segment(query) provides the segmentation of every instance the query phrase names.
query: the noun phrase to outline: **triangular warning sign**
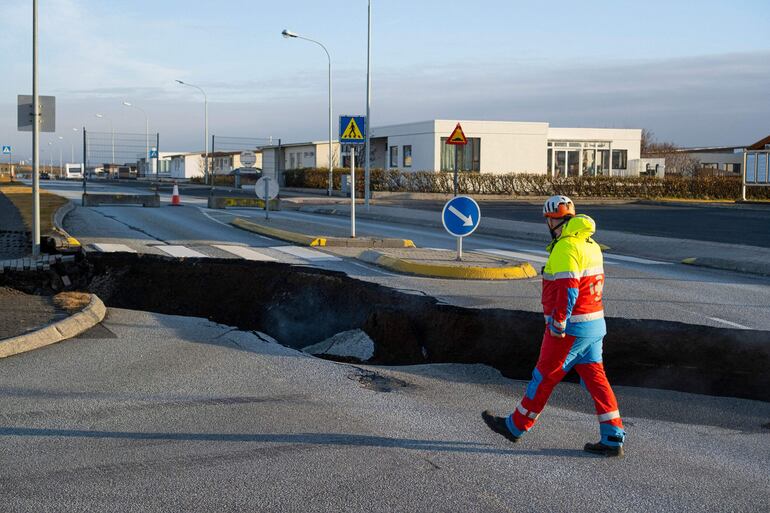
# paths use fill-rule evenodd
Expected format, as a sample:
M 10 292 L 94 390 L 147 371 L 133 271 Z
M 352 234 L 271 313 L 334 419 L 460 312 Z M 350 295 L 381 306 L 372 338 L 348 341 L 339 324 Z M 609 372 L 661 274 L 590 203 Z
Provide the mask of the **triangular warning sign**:
M 454 145 L 466 145 L 468 142 L 460 124 L 459 122 L 445 144 Z
M 345 129 L 341 138 L 344 140 L 365 140 L 361 130 L 356 122 L 355 118 L 351 117 L 350 121 Z

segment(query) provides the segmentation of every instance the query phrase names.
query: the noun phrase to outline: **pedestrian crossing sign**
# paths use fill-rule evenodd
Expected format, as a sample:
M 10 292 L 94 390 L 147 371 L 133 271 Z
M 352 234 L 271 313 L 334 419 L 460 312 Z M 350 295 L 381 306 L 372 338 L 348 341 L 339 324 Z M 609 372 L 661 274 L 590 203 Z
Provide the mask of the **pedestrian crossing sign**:
M 366 139 L 366 120 L 365 116 L 340 116 L 340 144 L 364 144 Z
M 10 155 L 11 153 L 11 146 L 5 145 L 3 146 L 2 147 L 2 154 L 6 155 Z
M 461 127 L 460 123 L 458 123 L 454 130 L 448 139 L 447 138 L 446 144 L 451 145 L 467 145 L 468 141 Z

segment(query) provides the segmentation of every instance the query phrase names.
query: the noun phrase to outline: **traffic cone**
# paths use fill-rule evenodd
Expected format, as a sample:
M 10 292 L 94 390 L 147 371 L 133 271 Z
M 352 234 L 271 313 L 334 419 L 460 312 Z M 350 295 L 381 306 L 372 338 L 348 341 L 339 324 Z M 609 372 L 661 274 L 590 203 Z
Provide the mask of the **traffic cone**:
M 181 206 L 181 201 L 179 192 L 177 184 L 175 183 L 173 187 L 172 197 L 171 202 L 171 206 Z

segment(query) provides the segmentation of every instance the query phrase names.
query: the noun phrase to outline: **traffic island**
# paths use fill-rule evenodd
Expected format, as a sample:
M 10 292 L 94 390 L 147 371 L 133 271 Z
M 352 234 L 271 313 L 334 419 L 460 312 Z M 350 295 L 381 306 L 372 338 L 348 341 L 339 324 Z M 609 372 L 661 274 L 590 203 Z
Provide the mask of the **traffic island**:
M 530 263 L 506 260 L 487 255 L 470 252 L 464 253 L 461 261 L 457 261 L 457 255 L 455 251 L 431 249 L 411 249 L 407 250 L 388 249 L 364 251 L 358 258 L 396 272 L 428 277 L 479 280 L 513 280 L 537 277 L 537 272 Z
M 413 248 L 414 244 L 411 240 L 386 238 L 371 236 L 365 236 L 353 238 L 345 236 L 345 230 L 339 227 L 321 225 L 309 222 L 275 218 L 262 220 L 236 218 L 230 222 L 235 227 L 268 237 L 308 246 L 323 247 L 378 248 Z M 318 233 L 325 233 L 328 235 L 315 235 Z
M 8 288 L 0 290 L 0 299 L 4 298 L 13 302 L 14 308 L 3 308 L 0 316 L 4 325 L 13 323 L 13 333 L 2 332 L 5 338 L 0 339 L 0 358 L 4 358 L 54 344 L 79 335 L 102 321 L 106 314 L 106 308 L 100 299 L 94 294 L 78 292 L 63 292 L 51 297 L 33 296 Z

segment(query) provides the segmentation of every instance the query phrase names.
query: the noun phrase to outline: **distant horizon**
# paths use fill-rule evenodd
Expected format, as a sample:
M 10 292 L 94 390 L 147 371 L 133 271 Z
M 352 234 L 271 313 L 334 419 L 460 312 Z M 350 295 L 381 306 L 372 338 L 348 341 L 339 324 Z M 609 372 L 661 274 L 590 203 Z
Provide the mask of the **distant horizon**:
M 372 127 L 435 119 L 546 122 L 555 127 L 631 128 L 652 130 L 657 140 L 685 147 L 746 146 L 770 134 L 770 11 L 758 0 L 732 4 L 710 0 L 700 3 L 697 10 L 656 0 L 639 7 L 638 3 L 598 1 L 591 9 L 574 9 L 571 3 L 556 0 L 546 7 L 493 0 L 477 5 L 447 1 L 373 0 L 372 69 Z M 41 150 L 61 146 L 66 154 L 77 140 L 74 128 L 108 132 L 110 119 L 117 132 L 144 134 L 145 119 L 141 111 L 121 105 L 128 100 L 148 113 L 151 132 L 161 132 L 160 150 L 202 151 L 203 97 L 196 89 L 177 84 L 177 79 L 203 87 L 208 94 L 210 134 L 303 141 L 328 139 L 327 64 L 325 52 L 312 42 L 280 37 L 284 27 L 321 42 L 329 49 L 334 77 L 334 124 L 339 114 L 365 113 L 366 47 L 366 2 L 347 3 L 344 20 L 326 6 L 307 0 L 294 0 L 264 7 L 242 0 L 231 0 L 227 8 L 213 9 L 198 0 L 136 1 L 48 0 L 40 2 L 40 94 L 57 96 L 57 134 L 41 134 Z M 31 1 L 5 7 L 0 23 L 0 44 L 5 55 L 4 80 L 0 85 L 0 144 L 14 146 L 14 155 L 30 155 L 31 135 L 16 131 L 16 95 L 31 93 Z M 456 8 L 468 11 L 468 16 L 456 16 Z

